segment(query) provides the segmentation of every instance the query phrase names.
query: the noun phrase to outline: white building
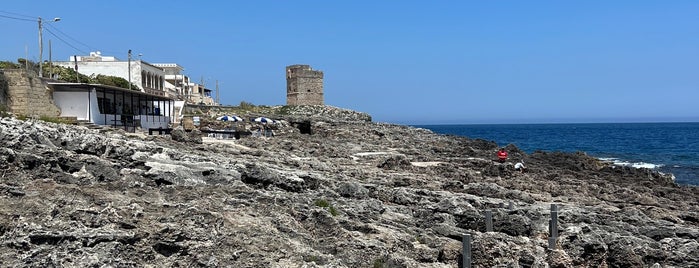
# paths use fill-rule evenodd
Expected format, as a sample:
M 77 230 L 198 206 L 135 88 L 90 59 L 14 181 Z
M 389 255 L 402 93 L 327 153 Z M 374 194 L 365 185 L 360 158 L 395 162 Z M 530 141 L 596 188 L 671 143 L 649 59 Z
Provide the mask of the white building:
M 161 95 L 155 95 L 135 90 L 130 90 L 118 87 L 95 84 L 60 82 L 49 82 L 48 84 L 53 90 L 53 99 L 55 104 L 61 111 L 60 117 L 74 117 L 78 120 L 100 125 L 107 125 L 127 130 L 132 132 L 138 129 L 146 130 L 163 129 L 169 129 L 170 123 L 175 121 L 179 113 L 175 100 Z
M 165 74 L 164 91 L 172 97 L 181 100 L 187 100 L 186 96 L 191 94 L 190 82 L 190 78 L 181 72 L 185 70 L 183 67 L 175 63 L 154 63 L 153 65 L 158 67 L 164 70 Z
M 75 68 L 77 65 L 77 71 L 84 75 L 90 76 L 99 74 L 104 75 L 119 77 L 124 79 L 139 87 L 139 91 L 154 95 L 165 96 L 165 71 L 159 67 L 141 60 L 120 60 L 112 56 L 102 56 L 100 52 L 91 52 L 89 56 L 74 56 L 70 57 L 69 61 L 61 62 L 54 62 L 54 65 L 70 68 Z
M 172 106 L 172 114 L 168 114 L 168 119 L 176 123 L 182 116 L 181 112 L 185 103 L 211 105 L 216 104 L 211 96 L 211 90 L 206 89 L 201 85 L 191 82 L 189 77 L 183 74 L 184 68 L 176 63 L 158 63 L 152 64 L 138 59 L 120 60 L 112 56 L 104 56 L 99 52 L 91 52 L 89 56 L 74 56 L 65 62 L 55 62 L 54 65 L 70 68 L 77 66 L 77 71 L 86 76 L 101 75 L 120 77 L 139 87 L 135 89 L 151 96 L 160 96 L 174 102 L 167 104 Z M 66 88 L 66 84 L 61 86 L 62 90 Z M 116 119 L 103 118 L 107 121 Z M 80 115 L 86 118 L 91 116 Z M 95 96 L 83 99 L 91 99 Z
M 165 72 L 165 88 L 166 94 L 170 94 L 172 98 L 184 101 L 191 104 L 216 105 L 216 103 L 211 95 L 211 90 L 204 87 L 204 85 L 192 82 L 190 78 L 181 72 L 185 70 L 183 67 L 175 63 L 155 63 L 152 65 L 162 68 Z

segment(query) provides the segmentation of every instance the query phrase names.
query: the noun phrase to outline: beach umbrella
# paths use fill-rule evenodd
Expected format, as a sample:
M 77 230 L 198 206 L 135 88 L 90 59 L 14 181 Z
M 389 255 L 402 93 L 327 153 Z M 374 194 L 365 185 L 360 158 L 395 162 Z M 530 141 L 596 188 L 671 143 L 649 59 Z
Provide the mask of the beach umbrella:
M 218 116 L 217 120 L 224 121 L 230 121 L 234 122 L 243 121 L 243 118 L 237 116 L 233 116 L 226 115 L 219 117 Z
M 254 119 L 255 122 L 268 123 L 275 123 L 275 121 L 271 119 L 264 117 L 259 117 Z

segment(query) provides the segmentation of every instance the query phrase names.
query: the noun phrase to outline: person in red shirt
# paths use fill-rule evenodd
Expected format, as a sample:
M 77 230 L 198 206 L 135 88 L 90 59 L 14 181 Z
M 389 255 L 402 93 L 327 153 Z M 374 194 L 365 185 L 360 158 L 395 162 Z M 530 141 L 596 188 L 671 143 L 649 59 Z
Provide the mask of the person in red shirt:
M 502 163 L 503 163 L 507 160 L 508 154 L 505 150 L 504 148 L 500 148 L 500 149 L 497 153 L 498 161 Z

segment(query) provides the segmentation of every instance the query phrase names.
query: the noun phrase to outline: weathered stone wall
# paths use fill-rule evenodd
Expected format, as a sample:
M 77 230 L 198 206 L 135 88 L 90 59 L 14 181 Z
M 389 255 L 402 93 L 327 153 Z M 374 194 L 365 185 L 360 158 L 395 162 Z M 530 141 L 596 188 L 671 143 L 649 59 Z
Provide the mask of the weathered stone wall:
M 8 82 L 4 77 L 3 71 L 5 70 L 0 69 L 0 109 L 5 109 L 8 105 L 8 97 L 7 93 L 9 89 L 8 88 Z
M 2 69 L 0 72 L 0 93 L 0 103 L 5 104 L 12 113 L 33 117 L 39 117 L 43 116 L 56 117 L 60 116 L 60 109 L 53 103 L 52 89 L 34 73 L 29 73 L 23 69 Z
M 287 79 L 287 105 L 324 105 L 323 88 L 323 71 L 312 70 L 309 65 L 292 65 L 286 67 Z

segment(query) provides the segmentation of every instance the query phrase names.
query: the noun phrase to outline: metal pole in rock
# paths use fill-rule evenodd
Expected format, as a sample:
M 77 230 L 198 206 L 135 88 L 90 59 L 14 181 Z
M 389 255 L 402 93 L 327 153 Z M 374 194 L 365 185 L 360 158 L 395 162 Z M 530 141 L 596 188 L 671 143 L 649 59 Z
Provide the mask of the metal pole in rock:
M 508 208 L 508 210 L 513 210 L 513 202 L 511 201 L 509 201 Z
M 485 211 L 486 223 L 486 232 L 492 232 L 493 228 L 492 215 L 492 211 L 488 209 L 488 210 Z
M 464 234 L 462 240 L 462 245 L 463 243 L 462 250 L 462 260 L 463 264 L 462 267 L 465 268 L 470 268 L 471 266 L 471 257 L 472 259 L 471 250 L 471 235 L 469 234 Z
M 548 244 L 549 249 L 553 250 L 555 248 L 556 240 L 558 235 L 557 218 L 557 205 L 555 204 L 551 204 L 551 209 L 550 232 L 550 236 L 548 241 L 549 246 Z

